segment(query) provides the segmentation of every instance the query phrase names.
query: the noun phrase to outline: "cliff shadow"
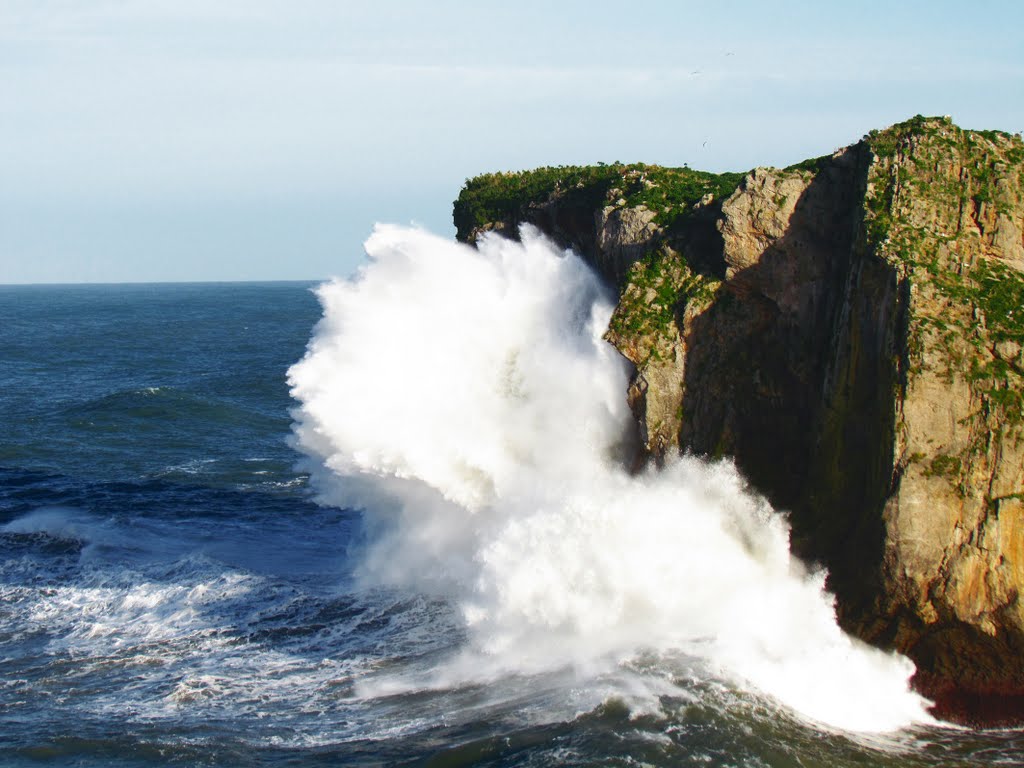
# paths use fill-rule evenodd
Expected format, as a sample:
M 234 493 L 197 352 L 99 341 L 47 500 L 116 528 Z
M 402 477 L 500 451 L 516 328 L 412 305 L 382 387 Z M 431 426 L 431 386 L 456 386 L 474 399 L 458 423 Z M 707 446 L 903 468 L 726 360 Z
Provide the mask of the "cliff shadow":
M 900 385 L 899 359 L 905 344 L 904 298 L 894 268 L 865 248 L 862 205 L 869 159 L 864 145 L 857 145 L 823 162 L 797 202 L 785 233 L 769 245 L 752 265 L 728 273 L 716 301 L 703 314 L 689 320 L 685 330 L 687 353 L 683 387 L 683 422 L 678 441 L 684 450 L 715 457 L 730 456 L 755 488 L 791 517 L 793 552 L 829 568 L 829 587 L 858 614 L 874 600 L 880 585 L 884 528 L 882 509 L 891 491 L 897 389 Z

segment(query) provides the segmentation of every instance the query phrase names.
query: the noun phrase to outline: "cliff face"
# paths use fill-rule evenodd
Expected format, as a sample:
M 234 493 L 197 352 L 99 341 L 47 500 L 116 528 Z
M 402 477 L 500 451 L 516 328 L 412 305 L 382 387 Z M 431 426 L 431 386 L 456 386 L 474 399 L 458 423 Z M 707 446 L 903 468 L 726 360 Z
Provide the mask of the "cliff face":
M 947 119 L 914 118 L 829 156 L 786 169 L 757 169 L 744 176 L 635 165 L 491 175 L 469 181 L 455 207 L 459 238 L 471 241 L 483 228 L 513 232 L 520 222 L 530 222 L 587 257 L 621 294 L 607 337 L 637 368 L 627 394 L 647 450 L 655 461 L 669 450 L 733 456 L 754 486 L 791 515 L 793 547 L 802 557 L 825 564 L 843 626 L 871 642 L 907 653 L 918 664 L 917 687 L 936 700 L 938 715 L 990 723 L 1024 716 L 1024 380 L 1024 144 L 1006 133 L 961 131 Z
M 1018 597 L 1024 586 L 1024 450 L 1022 427 L 1024 312 L 1024 241 L 1024 150 L 1019 139 L 1002 134 L 961 131 L 946 121 L 930 121 L 870 137 L 877 159 L 869 169 L 865 219 L 869 247 L 894 270 L 907 298 L 899 391 L 894 398 L 893 483 L 881 513 L 886 533 L 882 571 L 884 588 L 876 618 L 863 624 L 863 633 L 910 649 L 922 666 L 921 681 L 942 702 L 953 706 L 964 689 L 975 694 L 999 694 L 1021 714 L 1024 689 L 1024 605 Z

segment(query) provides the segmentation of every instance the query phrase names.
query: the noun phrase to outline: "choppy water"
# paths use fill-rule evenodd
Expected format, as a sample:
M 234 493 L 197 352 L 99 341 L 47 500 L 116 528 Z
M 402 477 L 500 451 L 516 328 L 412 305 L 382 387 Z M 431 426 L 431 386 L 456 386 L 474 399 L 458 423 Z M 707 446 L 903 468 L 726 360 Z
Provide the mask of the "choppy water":
M 819 726 L 689 646 L 638 648 L 607 663 L 573 657 L 547 665 L 502 666 L 440 676 L 479 642 L 478 632 L 467 623 L 466 593 L 417 586 L 415 578 L 369 580 L 365 562 L 380 534 L 359 512 L 312 503 L 309 477 L 295 468 L 299 453 L 286 442 L 293 423 L 286 370 L 301 357 L 322 309 L 306 284 L 0 287 L 0 764 L 7 765 L 640 765 L 1012 765 L 1024 763 L 1024 735 L 1011 731 L 980 733 L 924 724 L 869 735 Z

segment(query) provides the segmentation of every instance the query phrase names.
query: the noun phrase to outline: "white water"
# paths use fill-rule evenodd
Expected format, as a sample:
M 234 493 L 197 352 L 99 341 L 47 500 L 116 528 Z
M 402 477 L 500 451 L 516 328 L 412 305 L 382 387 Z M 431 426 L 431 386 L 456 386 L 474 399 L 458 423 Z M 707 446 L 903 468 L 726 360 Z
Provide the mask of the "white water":
M 694 655 L 721 676 L 761 690 L 809 719 L 849 730 L 886 731 L 927 720 L 923 701 L 909 690 L 910 661 L 865 647 L 840 632 L 822 574 L 810 574 L 789 555 L 786 522 L 748 489 L 731 465 L 681 457 L 661 470 L 631 476 L 623 469 L 620 442 L 630 427 L 624 396 L 629 369 L 601 336 L 613 307 L 595 277 L 577 257 L 557 249 L 534 230 L 524 229 L 521 244 L 486 236 L 477 250 L 413 229 L 380 225 L 365 244 L 370 261 L 353 281 L 335 281 L 317 289 L 325 311 L 303 360 L 290 369 L 298 446 L 308 454 L 325 503 L 365 508 L 371 532 L 361 571 L 365 582 L 440 593 L 458 602 L 469 630 L 470 646 L 437 679 L 489 679 L 497 675 L 575 667 L 581 676 L 598 675 L 639 654 Z

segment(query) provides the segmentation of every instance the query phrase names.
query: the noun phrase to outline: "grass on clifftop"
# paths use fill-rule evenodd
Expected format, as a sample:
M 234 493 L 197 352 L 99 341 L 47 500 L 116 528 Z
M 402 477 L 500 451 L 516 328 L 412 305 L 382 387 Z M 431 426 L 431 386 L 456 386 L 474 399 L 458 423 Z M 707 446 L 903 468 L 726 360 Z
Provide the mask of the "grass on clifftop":
M 609 204 L 620 204 L 630 207 L 643 205 L 657 213 L 655 222 L 667 228 L 689 214 L 693 206 L 709 193 L 720 199 L 732 193 L 746 174 L 742 173 L 717 174 L 684 168 L 669 168 L 638 163 L 627 165 L 615 163 L 610 165 L 544 167 L 527 171 L 485 174 L 468 180 L 454 204 L 453 216 L 459 240 L 466 240 L 474 229 L 490 224 L 520 220 L 528 208 L 559 198 L 560 205 L 591 211 Z

